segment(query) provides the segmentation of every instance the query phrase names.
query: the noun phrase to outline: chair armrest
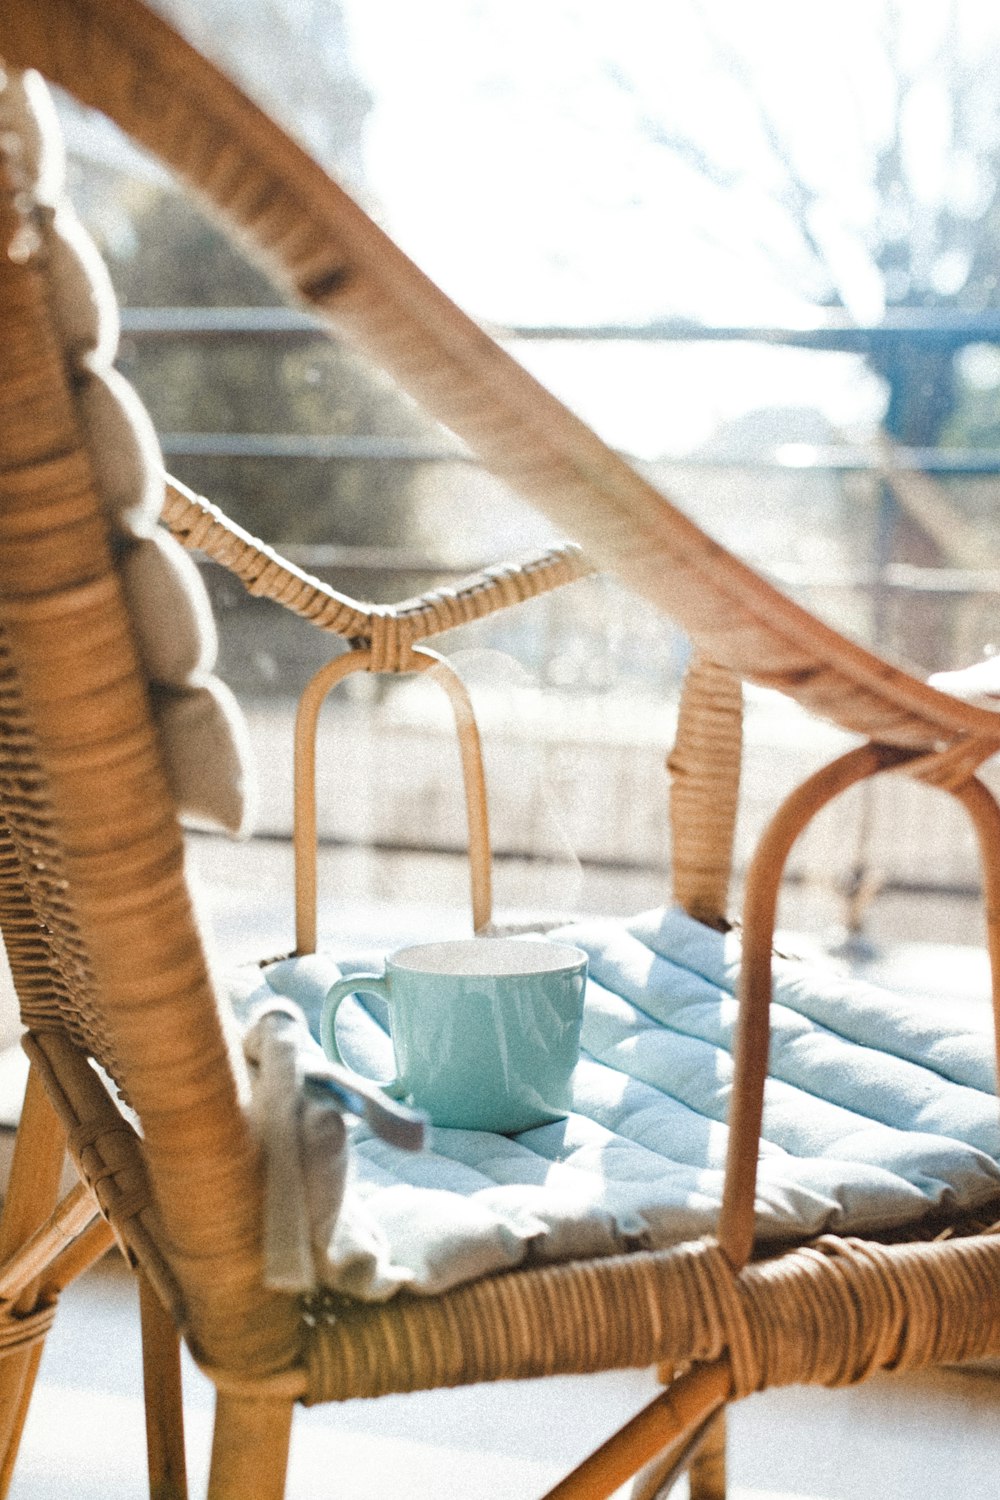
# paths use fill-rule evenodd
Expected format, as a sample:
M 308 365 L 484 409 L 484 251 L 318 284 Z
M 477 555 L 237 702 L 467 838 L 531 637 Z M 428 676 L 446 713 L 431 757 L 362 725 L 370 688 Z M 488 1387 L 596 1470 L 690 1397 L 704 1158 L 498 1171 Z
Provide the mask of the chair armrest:
M 319 628 L 361 645 L 378 646 L 381 638 L 395 630 L 405 633 L 408 645 L 546 593 L 596 572 L 579 547 L 572 543 L 560 544 L 521 561 L 489 568 L 453 588 L 438 588 L 391 605 L 376 605 L 354 600 L 307 573 L 233 522 L 223 511 L 168 476 L 162 520 L 185 547 L 202 552 L 238 577 L 250 593 L 277 602 Z

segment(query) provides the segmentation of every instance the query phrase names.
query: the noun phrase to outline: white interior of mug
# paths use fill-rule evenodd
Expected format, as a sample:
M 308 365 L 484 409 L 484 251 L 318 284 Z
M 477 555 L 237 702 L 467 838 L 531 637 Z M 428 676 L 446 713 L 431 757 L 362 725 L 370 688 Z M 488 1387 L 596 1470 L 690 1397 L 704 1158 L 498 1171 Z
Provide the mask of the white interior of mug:
M 587 958 L 582 950 L 571 945 L 543 940 L 500 938 L 473 938 L 409 946 L 392 955 L 391 962 L 394 967 L 414 972 L 469 977 L 492 976 L 524 976 L 578 968 Z

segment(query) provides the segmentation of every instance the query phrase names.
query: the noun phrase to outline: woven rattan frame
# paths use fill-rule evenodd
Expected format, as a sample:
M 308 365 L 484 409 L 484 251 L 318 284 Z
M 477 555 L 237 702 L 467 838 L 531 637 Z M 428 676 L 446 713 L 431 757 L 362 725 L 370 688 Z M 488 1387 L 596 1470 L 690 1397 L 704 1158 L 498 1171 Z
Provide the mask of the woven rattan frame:
M 824 627 L 705 536 L 464 317 L 280 131 L 136 0 L 8 0 L 0 16 L 0 53 L 16 66 L 35 66 L 146 143 L 246 235 L 295 292 L 390 371 L 506 479 L 580 541 L 590 555 L 683 623 L 699 650 L 674 759 L 681 897 L 706 920 L 722 919 L 738 779 L 739 678 L 771 685 L 873 742 L 780 809 L 755 869 L 747 912 L 744 1008 L 758 1024 L 742 1026 L 722 1242 L 491 1278 L 435 1299 L 400 1298 L 386 1308 L 317 1307 L 307 1328 L 292 1305 L 260 1288 L 259 1163 L 241 1106 L 239 1073 L 225 1043 L 183 877 L 181 844 L 110 551 L 38 277 L 29 257 L 0 260 L 0 529 L 0 618 L 7 640 L 0 869 L 14 880 L 2 916 L 13 939 L 16 978 L 33 1025 L 33 1079 L 0 1241 L 0 1344 L 16 1352 L 0 1365 L 4 1479 L 9 1475 L 30 1374 L 20 1357 L 45 1334 L 61 1236 L 85 1221 L 86 1193 L 51 1218 L 61 1119 L 89 1188 L 145 1276 L 144 1324 L 150 1381 L 169 1391 L 173 1421 L 151 1431 L 152 1484 L 182 1494 L 173 1326 L 179 1323 L 220 1389 L 211 1489 L 213 1500 L 282 1495 L 291 1402 L 656 1361 L 679 1380 L 553 1496 L 603 1496 L 666 1445 L 676 1459 L 726 1399 L 788 1379 L 841 1383 L 886 1366 L 906 1367 L 1000 1353 L 1000 1240 L 982 1235 L 942 1244 L 884 1246 L 832 1240 L 755 1265 L 749 1259 L 775 889 L 790 842 L 822 801 L 859 776 L 904 769 L 959 795 L 977 824 L 987 873 L 991 957 L 1000 973 L 996 912 L 1000 814 L 972 773 L 1000 744 L 999 719 L 937 692 Z M 301 575 L 196 500 L 174 489 L 166 518 L 186 540 L 231 565 L 248 584 L 367 650 L 373 670 L 405 670 L 415 641 L 587 570 L 574 549 L 385 611 L 350 600 Z M 80 1048 L 107 1062 L 139 1114 L 143 1140 L 103 1118 L 110 1101 Z M 86 1229 L 62 1266 L 69 1275 L 99 1243 Z M 17 190 L 8 185 L 2 229 L 17 221 Z M 38 839 L 51 841 L 55 865 L 37 859 Z M 29 1207 L 32 1175 L 41 1207 Z

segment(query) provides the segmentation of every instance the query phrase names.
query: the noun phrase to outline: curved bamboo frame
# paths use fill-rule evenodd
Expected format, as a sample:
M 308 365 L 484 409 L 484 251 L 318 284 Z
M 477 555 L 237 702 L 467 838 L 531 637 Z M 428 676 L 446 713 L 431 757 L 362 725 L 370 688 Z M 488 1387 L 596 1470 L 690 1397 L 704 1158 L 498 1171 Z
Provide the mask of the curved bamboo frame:
M 882 772 L 905 767 L 915 756 L 896 747 L 867 744 L 850 751 L 812 775 L 785 800 L 762 836 L 747 874 L 739 996 L 739 1015 L 734 1053 L 734 1082 L 728 1122 L 729 1137 L 724 1194 L 718 1229 L 719 1242 L 734 1268 L 746 1266 L 753 1250 L 755 1189 L 770 1036 L 771 968 L 778 894 L 786 863 L 794 843 L 816 814 L 847 788 Z M 997 1063 L 1000 1070 L 1000 805 L 982 783 L 974 778 L 942 787 L 963 804 L 975 827 L 983 872 Z
M 377 671 L 375 654 L 370 648 L 346 653 L 323 666 L 313 676 L 301 694 L 295 723 L 294 828 L 296 954 L 314 953 L 317 939 L 317 853 L 316 750 L 319 713 L 325 700 L 335 686 L 356 671 Z M 399 673 L 431 671 L 446 694 L 453 712 L 460 753 L 468 833 L 473 931 L 479 935 L 492 919 L 492 864 L 486 784 L 480 737 L 472 703 L 464 683 L 445 658 L 425 647 L 415 647 L 394 670 Z

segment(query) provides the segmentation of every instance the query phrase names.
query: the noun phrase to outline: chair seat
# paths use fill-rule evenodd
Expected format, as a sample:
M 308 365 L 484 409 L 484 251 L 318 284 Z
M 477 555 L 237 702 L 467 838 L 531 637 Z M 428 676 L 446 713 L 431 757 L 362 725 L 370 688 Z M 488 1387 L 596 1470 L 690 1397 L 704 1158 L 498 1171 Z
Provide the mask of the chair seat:
M 627 921 L 590 918 L 551 934 L 586 949 L 591 967 L 572 1115 L 513 1137 L 434 1128 L 426 1152 L 415 1155 L 394 1150 L 359 1121 L 350 1129 L 351 1171 L 341 1215 L 319 1273 L 323 1286 L 352 1297 L 379 1302 L 401 1289 L 434 1294 L 487 1274 L 524 1265 L 664 1248 L 714 1231 L 721 1199 L 739 958 L 739 935 L 716 933 L 675 909 L 647 912 Z M 977 1210 L 1000 1196 L 1000 1152 L 989 1016 L 957 1026 L 955 1017 L 796 959 L 775 958 L 771 1058 L 757 1189 L 757 1233 L 762 1245 L 802 1241 L 823 1233 L 887 1234 L 935 1215 Z M 337 1021 L 345 1054 L 363 1072 L 385 1077 L 393 1070 L 387 1017 L 372 997 L 352 997 Z M 291 960 L 266 971 L 272 987 L 302 1003 L 315 1033 L 323 994 L 340 974 L 372 967 L 370 954 Z

